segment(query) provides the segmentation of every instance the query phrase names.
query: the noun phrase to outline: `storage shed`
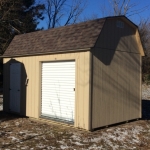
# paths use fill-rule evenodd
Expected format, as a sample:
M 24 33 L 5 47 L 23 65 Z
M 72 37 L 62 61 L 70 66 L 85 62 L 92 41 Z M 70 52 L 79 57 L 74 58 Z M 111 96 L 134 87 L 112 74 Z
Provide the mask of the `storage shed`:
M 137 26 L 124 16 L 119 16 L 117 17 L 109 17 L 103 18 L 63 27 L 19 35 L 15 36 L 11 43 L 3 55 L 4 69 L 4 111 L 15 113 L 29 117 L 50 119 L 74 124 L 75 127 L 83 128 L 89 130 L 126 121 L 136 119 L 141 117 L 141 57 L 145 55 L 141 43 Z

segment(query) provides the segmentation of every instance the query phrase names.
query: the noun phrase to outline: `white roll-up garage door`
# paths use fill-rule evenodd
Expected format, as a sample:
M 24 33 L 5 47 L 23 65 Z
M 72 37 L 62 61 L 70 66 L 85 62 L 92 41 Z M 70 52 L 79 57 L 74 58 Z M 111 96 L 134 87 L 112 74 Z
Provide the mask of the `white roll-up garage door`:
M 46 62 L 42 63 L 42 98 L 41 115 L 47 117 L 51 117 L 57 119 L 61 119 L 61 120 L 74 122 L 74 118 L 75 100 L 75 61 L 65 61 L 61 62 Z

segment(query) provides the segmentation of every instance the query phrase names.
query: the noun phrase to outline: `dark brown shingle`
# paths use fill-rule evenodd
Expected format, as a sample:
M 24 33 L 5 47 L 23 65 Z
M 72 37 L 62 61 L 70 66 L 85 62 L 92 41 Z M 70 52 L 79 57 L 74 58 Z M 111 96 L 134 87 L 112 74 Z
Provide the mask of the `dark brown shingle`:
M 70 52 L 68 51 L 83 49 L 94 47 L 94 46 L 103 26 L 105 19 L 99 19 L 91 21 L 90 21 L 63 27 L 51 29 L 43 31 L 39 31 L 20 35 L 15 36 L 8 48 L 5 52 L 3 56 L 18 56 L 31 55 L 42 54 L 51 53 L 55 53 L 63 51 Z

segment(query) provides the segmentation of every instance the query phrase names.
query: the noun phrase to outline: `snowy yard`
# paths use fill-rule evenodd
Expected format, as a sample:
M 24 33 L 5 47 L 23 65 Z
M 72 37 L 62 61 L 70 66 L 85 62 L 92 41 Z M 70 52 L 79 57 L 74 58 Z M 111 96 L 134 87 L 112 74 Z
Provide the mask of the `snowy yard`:
M 46 149 L 53 149 L 78 150 L 88 150 L 86 149 L 93 150 L 122 150 L 126 149 L 131 150 L 133 149 L 146 150 L 150 149 L 150 121 L 141 120 L 128 123 L 112 127 L 106 128 L 92 132 L 88 132 L 83 130 L 80 130 L 69 127 L 54 124 L 50 123 L 45 123 L 33 120 L 26 118 L 19 118 L 15 116 L 5 115 L 1 113 L 0 116 L 0 149 L 8 149 L 6 150 L 13 149 L 31 150 Z
M 57 149 L 68 150 L 146 150 L 150 149 L 150 91 L 150 86 L 143 85 L 142 89 L 142 99 L 143 97 L 142 106 L 142 118 L 148 120 L 141 120 L 123 124 L 114 126 L 112 127 L 106 128 L 92 132 L 88 132 L 83 130 L 80 130 L 65 126 L 53 124 L 51 123 L 41 122 L 27 118 L 20 118 L 12 115 L 8 115 L 4 114 L 1 110 L 3 109 L 2 104 L 2 96 L 0 96 L 0 150 L 19 150 L 17 149 L 26 150 L 44 150 L 48 149 L 53 150 Z

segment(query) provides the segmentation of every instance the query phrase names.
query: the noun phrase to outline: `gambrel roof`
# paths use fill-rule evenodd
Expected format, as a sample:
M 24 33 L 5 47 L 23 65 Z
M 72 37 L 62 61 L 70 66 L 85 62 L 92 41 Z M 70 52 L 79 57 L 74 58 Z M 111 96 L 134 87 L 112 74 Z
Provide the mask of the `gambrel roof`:
M 64 52 L 81 51 L 90 49 L 94 47 L 99 36 L 104 25 L 106 20 L 110 18 L 115 18 L 113 17 L 105 17 L 107 18 L 98 19 L 81 23 L 76 24 L 52 29 L 33 32 L 19 35 L 16 35 L 5 52 L 2 57 L 24 56 L 38 55 L 43 54 L 57 53 Z M 138 27 L 125 17 L 123 16 L 117 16 L 126 20 L 133 26 L 136 28 Z

